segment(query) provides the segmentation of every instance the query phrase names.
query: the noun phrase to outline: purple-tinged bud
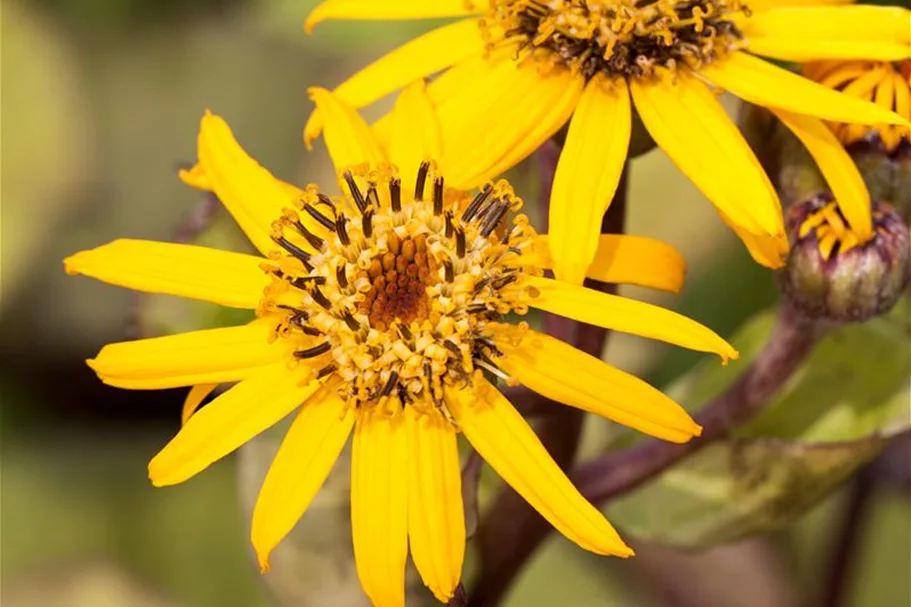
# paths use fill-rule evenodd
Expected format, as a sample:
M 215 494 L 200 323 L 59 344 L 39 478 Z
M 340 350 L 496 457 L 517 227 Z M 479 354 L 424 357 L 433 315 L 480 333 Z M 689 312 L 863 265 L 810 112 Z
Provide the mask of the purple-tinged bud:
M 908 227 L 890 204 L 873 202 L 873 237 L 861 243 L 841 214 L 831 194 L 825 193 L 816 195 L 791 207 L 786 214 L 792 249 L 785 267 L 777 273 L 779 286 L 787 298 L 808 317 L 843 322 L 859 322 L 884 313 L 891 309 L 899 299 L 911 277 L 911 253 Z

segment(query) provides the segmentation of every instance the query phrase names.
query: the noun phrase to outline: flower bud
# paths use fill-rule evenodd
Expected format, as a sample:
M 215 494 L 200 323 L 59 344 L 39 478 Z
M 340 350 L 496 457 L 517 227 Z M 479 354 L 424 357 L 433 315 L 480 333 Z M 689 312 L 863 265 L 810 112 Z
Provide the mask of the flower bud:
M 894 306 L 908 283 L 911 270 L 908 227 L 889 204 L 873 202 L 873 237 L 862 243 L 848 225 L 830 193 L 816 195 L 788 209 L 787 220 L 792 249 L 785 267 L 778 272 L 778 282 L 783 293 L 797 308 L 812 318 L 823 318 L 840 322 L 858 322 L 886 312 Z

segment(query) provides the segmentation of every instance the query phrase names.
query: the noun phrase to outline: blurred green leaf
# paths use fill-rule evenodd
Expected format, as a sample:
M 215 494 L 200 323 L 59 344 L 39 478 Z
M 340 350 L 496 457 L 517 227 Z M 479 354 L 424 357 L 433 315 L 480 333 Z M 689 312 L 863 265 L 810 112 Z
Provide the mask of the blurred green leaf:
M 733 438 L 709 446 L 610 507 L 610 516 L 632 536 L 686 548 L 720 544 L 779 528 L 806 512 L 861 466 L 877 455 L 894 435 L 911 427 L 908 415 L 909 387 L 907 370 L 911 364 L 911 353 L 908 348 L 908 301 L 903 301 L 893 313 L 862 325 L 844 326 L 827 335 L 768 407 Z M 727 367 L 703 366 L 674 387 L 675 395 L 683 402 L 701 406 L 732 383 L 761 350 L 775 321 L 772 312 L 764 312 L 749 322 L 732 341 L 742 353 L 742 361 Z

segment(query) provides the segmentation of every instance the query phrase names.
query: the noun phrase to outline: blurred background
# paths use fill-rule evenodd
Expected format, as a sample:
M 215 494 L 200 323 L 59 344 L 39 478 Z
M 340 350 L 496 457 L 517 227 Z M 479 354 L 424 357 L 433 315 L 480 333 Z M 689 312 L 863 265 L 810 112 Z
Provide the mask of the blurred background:
M 275 604 L 254 565 L 232 457 L 181 486 L 156 491 L 146 480 L 146 462 L 178 430 L 183 391 L 125 392 L 102 385 L 84 364 L 104 343 L 230 321 L 211 308 L 146 298 L 63 272 L 63 256 L 121 237 L 179 241 L 203 229 L 202 240 L 216 246 L 245 246 L 220 209 L 176 179 L 176 168 L 194 162 L 197 124 L 206 107 L 225 117 L 246 149 L 279 177 L 302 184 L 333 181 L 324 146 L 305 152 L 300 134 L 310 107 L 307 85 L 334 86 L 361 65 L 434 24 L 325 24 L 314 37 L 303 34 L 302 22 L 314 0 L 2 0 L 2 304 L 0 322 L 0 430 L 2 434 L 0 585 L 4 607 L 257 607 Z M 705 605 L 773 607 L 814 603 L 824 587 L 839 521 L 849 509 L 849 491 L 839 491 L 778 533 L 693 553 L 644 543 L 637 559 L 626 562 L 594 558 L 554 536 L 526 570 L 508 599 L 508 605 Z M 685 253 L 689 266 L 688 285 L 677 298 L 629 288 L 625 294 L 672 306 L 727 335 L 776 298 L 770 274 L 754 265 L 697 190 L 656 150 L 632 163 L 628 232 L 666 239 Z M 907 605 L 911 602 L 911 522 L 907 487 L 877 491 L 858 542 L 849 601 L 854 606 Z M 664 386 L 692 367 L 698 356 L 615 334 L 607 355 L 611 362 Z M 538 190 L 533 159 L 513 171 L 512 179 L 529 198 Z M 600 449 L 604 425 L 590 420 L 583 456 Z M 307 578 L 308 571 L 290 570 L 269 574 L 279 579 Z

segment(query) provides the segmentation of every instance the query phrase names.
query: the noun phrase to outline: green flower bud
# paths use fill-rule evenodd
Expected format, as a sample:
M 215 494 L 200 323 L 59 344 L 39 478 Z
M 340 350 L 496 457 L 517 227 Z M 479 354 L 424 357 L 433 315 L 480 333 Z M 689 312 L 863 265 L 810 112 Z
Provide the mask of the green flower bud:
M 778 272 L 778 283 L 785 296 L 801 311 L 812 318 L 823 318 L 840 322 L 858 322 L 886 312 L 894 306 L 911 278 L 911 255 L 908 226 L 889 204 L 873 202 L 873 238 L 861 243 L 841 214 L 831 194 L 822 193 L 794 205 L 788 210 L 787 219 L 792 249 L 785 267 Z

